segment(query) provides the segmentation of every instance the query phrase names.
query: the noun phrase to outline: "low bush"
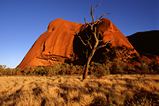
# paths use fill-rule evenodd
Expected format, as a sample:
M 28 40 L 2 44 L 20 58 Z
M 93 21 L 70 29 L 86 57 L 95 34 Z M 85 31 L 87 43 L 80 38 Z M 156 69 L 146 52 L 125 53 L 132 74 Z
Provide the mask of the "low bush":
M 99 78 L 106 75 L 113 74 L 138 74 L 136 73 L 143 74 L 159 74 L 159 64 L 153 61 L 150 63 L 149 64 L 143 61 L 140 63 L 142 64 L 137 67 L 131 67 L 124 62 L 118 59 L 115 59 L 112 61 L 108 59 L 105 59 L 105 61 L 101 63 L 95 62 L 91 62 L 89 69 L 88 75 L 92 75 L 98 78 Z M 78 75 L 82 75 L 85 66 L 77 65 L 70 64 L 66 63 L 57 63 L 52 66 L 39 66 L 35 68 L 31 67 L 26 67 L 25 71 L 18 68 L 13 69 L 7 68 L 6 69 L 6 65 L 0 65 L 0 75 L 21 75 L 38 76 L 46 76 L 63 75 L 73 75 L 71 74 Z M 137 69 L 138 71 L 134 70 Z
M 145 62 L 141 62 L 141 72 L 144 74 L 150 74 L 151 72 L 150 73 L 150 68 L 148 64 Z
M 89 72 L 90 74 L 95 76 L 95 77 L 99 78 L 106 75 L 110 74 L 110 72 L 109 67 L 105 64 L 104 64 L 93 62 L 92 61 L 89 69 Z
M 63 75 L 67 75 L 76 74 L 81 74 L 83 69 L 83 67 L 78 65 L 69 64 L 65 63 L 57 63 L 52 66 L 39 66 L 35 68 L 29 67 L 28 66 L 25 70 L 25 73 L 22 73 L 26 75 L 30 75 L 33 76 L 31 75 L 39 76 L 37 75 L 46 76 Z
M 127 64 L 123 62 L 118 59 L 115 59 L 112 64 L 111 69 L 111 73 L 114 74 L 127 74 L 128 68 Z
M 159 63 L 154 62 L 156 61 L 151 61 L 149 65 L 150 71 L 152 74 L 159 74 Z
M 0 65 L 0 75 L 10 75 L 8 76 L 13 75 L 13 69 L 9 68 L 6 68 L 6 65 Z

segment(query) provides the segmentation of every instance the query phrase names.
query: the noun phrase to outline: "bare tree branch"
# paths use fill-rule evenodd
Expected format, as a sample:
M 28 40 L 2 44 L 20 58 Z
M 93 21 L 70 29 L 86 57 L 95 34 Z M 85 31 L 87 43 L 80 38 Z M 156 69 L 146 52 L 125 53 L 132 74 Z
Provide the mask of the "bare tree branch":
M 95 8 L 93 10 L 93 5 L 91 5 L 91 12 L 90 15 L 91 13 L 93 24 L 95 22 L 94 17 L 94 13 L 96 9 L 98 6 L 99 5 L 101 5 L 102 1 L 98 4 L 97 4 Z
M 71 28 L 70 29 L 74 31 L 75 31 L 76 34 L 79 38 L 83 44 L 83 45 L 87 46 L 87 45 L 83 40 L 81 37 L 81 36 L 78 35 L 77 31 Z
M 103 40 L 99 40 L 99 42 L 103 42 L 105 40 L 101 39 Z
M 91 36 L 88 36 L 86 33 L 86 35 L 88 39 L 87 41 L 86 39 L 88 46 L 89 44 L 90 49 L 92 49 L 92 46 L 90 42 L 91 38 Z
M 89 35 L 87 33 L 86 35 L 89 41 L 90 39 L 91 41 L 91 36 L 87 36 Z
M 95 26 L 93 34 L 96 41 L 97 43 L 98 40 L 97 35 L 96 31 L 97 33 L 97 28 Z
M 70 30 L 75 31 L 76 35 L 78 35 L 77 31 L 74 29 L 70 28 Z
M 84 18 L 85 22 L 85 24 L 88 24 L 86 20 L 86 18 Z
M 106 13 L 108 14 L 103 14 L 99 19 L 99 20 L 103 19 L 101 18 L 107 15 L 111 13 Z
M 91 5 L 91 13 L 90 13 L 92 18 L 93 24 L 95 22 L 94 18 L 93 5 Z
M 96 50 L 97 50 L 103 47 L 108 46 L 106 45 L 112 42 L 113 41 L 109 41 L 104 44 L 97 47 Z
M 95 10 L 100 4 L 101 6 L 102 1 L 98 4 L 97 4 L 93 11 L 93 16 L 95 11 Z
M 90 42 L 88 40 L 87 43 L 89 46 L 91 50 L 92 48 L 92 46 Z
M 83 40 L 81 37 L 82 36 L 77 35 L 80 39 L 83 44 L 83 45 L 87 46 L 87 45 Z

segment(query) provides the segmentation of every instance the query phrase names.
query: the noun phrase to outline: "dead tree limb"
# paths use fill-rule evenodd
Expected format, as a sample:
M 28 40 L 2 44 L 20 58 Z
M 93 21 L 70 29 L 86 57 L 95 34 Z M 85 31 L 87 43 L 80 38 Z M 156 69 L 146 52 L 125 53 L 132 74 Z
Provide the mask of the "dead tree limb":
M 90 32 L 88 36 L 86 33 L 87 39 L 88 40 L 84 40 L 87 42 L 83 42 L 85 41 L 81 38 L 81 35 L 80 37 L 76 31 L 75 31 L 77 36 L 78 36 L 82 43 L 90 49 L 90 54 L 89 52 L 88 56 L 85 69 L 84 68 L 83 79 L 85 79 L 86 78 L 88 71 L 91 60 L 94 55 L 96 51 L 97 50 L 103 47 L 108 46 L 106 45 L 112 42 L 110 41 L 109 41 L 103 44 L 100 42 L 103 42 L 103 38 L 101 37 L 100 33 L 103 29 L 107 29 L 106 28 L 102 28 L 97 31 L 97 26 L 101 21 L 102 23 L 102 18 L 106 15 L 110 13 L 104 14 L 100 17 L 100 18 L 95 21 L 94 18 L 94 13 L 98 5 L 101 5 L 101 1 L 99 4 L 98 3 L 94 9 L 93 10 L 93 5 L 91 6 L 91 10 L 90 14 L 92 18 L 92 23 L 87 23 L 87 21 L 84 17 L 85 25 L 86 25 L 90 26 L 87 28 L 91 28 L 90 29 L 91 34 Z
M 91 14 L 90 12 L 92 19 L 93 22 L 91 23 L 87 23 L 87 21 L 84 17 L 85 23 L 86 24 L 89 26 L 90 26 L 90 28 L 92 35 L 90 35 L 91 38 L 92 36 L 95 40 L 93 44 L 90 44 L 90 42 L 87 42 L 88 45 L 92 45 L 91 51 L 87 59 L 86 67 L 85 67 L 83 75 L 83 79 L 85 79 L 87 75 L 89 67 L 91 60 L 94 55 L 96 51 L 97 50 L 103 47 L 108 46 L 106 45 L 112 42 L 110 41 L 109 41 L 101 45 L 98 44 L 103 41 L 103 39 L 101 40 L 99 36 L 101 35 L 99 33 L 104 29 L 106 28 L 103 28 L 98 31 L 97 30 L 97 24 L 99 24 L 102 20 L 101 19 L 106 15 L 110 13 L 104 14 L 99 18 L 100 19 L 95 21 L 94 19 L 94 15 L 95 9 L 96 9 L 98 5 L 101 5 L 101 1 L 100 4 L 97 4 L 95 8 L 93 10 L 93 6 L 91 6 Z
M 71 28 L 70 29 L 74 31 L 75 31 L 76 34 L 83 44 L 83 45 L 87 46 L 87 45 L 81 37 L 82 36 L 78 35 L 77 31 Z
M 100 18 L 99 16 L 99 20 L 100 20 L 105 16 L 111 13 L 106 13 L 108 14 L 103 14 Z

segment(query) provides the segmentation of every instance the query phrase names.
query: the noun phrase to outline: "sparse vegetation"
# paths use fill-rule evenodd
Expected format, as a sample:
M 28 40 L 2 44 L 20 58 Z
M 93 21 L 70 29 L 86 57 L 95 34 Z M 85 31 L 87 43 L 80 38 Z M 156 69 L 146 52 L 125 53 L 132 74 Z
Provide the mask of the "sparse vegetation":
M 3 76 L 0 77 L 0 105 L 3 106 L 13 106 L 11 105 L 18 106 L 58 106 L 100 106 L 128 106 L 126 105 L 135 106 L 157 106 L 159 103 L 159 75 L 123 75 L 117 74 L 119 75 L 114 75 L 104 76 L 99 79 L 89 76 L 84 80 L 82 80 L 82 75 L 70 76 L 67 75 L 63 76 L 44 77 L 40 76 L 7 76 L 9 77 Z
M 141 62 L 141 65 L 135 68 L 133 68 L 129 66 L 124 62 L 118 59 L 114 59 L 113 61 L 108 60 L 110 59 L 105 59 L 105 61 L 101 63 L 97 62 L 91 62 L 90 66 L 88 70 L 88 74 L 95 77 L 99 78 L 106 75 L 113 74 L 159 74 L 159 64 L 153 62 L 153 61 L 149 63 L 149 64 L 145 62 Z M 24 70 L 22 70 L 18 68 L 12 69 L 8 68 L 7 69 L 5 65 L 0 65 L 0 74 L 1 76 L 8 75 L 6 76 L 19 75 L 36 76 L 47 76 L 64 75 L 81 75 L 83 74 L 83 70 L 85 66 L 77 65 L 70 64 L 66 63 L 57 63 L 52 66 L 40 66 L 35 68 L 31 67 L 28 67 Z M 140 70 L 140 72 L 137 71 L 135 70 Z
M 111 63 L 103 64 L 92 62 L 89 69 L 89 74 L 94 76 L 98 78 L 102 78 L 100 77 L 108 75 L 110 74 L 110 68 L 109 64 Z
M 90 34 L 85 36 L 88 39 L 83 39 L 76 32 L 76 34 L 84 45 L 88 48 L 84 52 L 87 59 L 87 63 L 83 66 L 79 65 L 75 65 L 70 62 L 70 64 L 64 63 L 65 59 L 61 58 L 57 59 L 59 63 L 56 63 L 52 66 L 48 66 L 28 67 L 24 70 L 17 68 L 13 69 L 9 68 L 5 65 L 0 65 L 0 106 L 64 106 L 126 106 L 157 106 L 159 103 L 159 74 L 159 63 L 153 61 L 140 61 L 134 65 L 128 60 L 136 60 L 137 58 L 136 54 L 129 55 L 129 48 L 124 47 L 117 47 L 109 48 L 111 41 L 109 41 L 104 43 L 102 38 L 100 34 L 101 29 L 97 30 L 97 25 L 103 20 L 101 20 L 103 16 L 108 14 L 103 14 L 100 18 L 95 21 L 94 18 L 94 12 L 99 3 L 95 8 L 91 7 L 91 11 L 92 23 L 87 23 L 85 18 L 85 23 L 88 27 Z M 105 58 L 103 58 L 98 62 L 93 60 L 93 56 L 97 50 L 107 46 L 107 51 L 105 48 L 104 54 Z M 86 79 L 87 72 L 89 76 L 88 75 Z M 132 75 L 126 75 L 130 73 Z M 122 53 L 124 49 L 124 53 Z

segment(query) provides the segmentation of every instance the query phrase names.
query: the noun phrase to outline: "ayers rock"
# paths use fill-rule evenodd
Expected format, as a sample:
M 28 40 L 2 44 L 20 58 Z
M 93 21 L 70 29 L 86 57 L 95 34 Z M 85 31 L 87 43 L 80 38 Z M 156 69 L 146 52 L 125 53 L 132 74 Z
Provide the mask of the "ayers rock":
M 58 62 L 74 62 L 74 64 L 83 63 L 84 63 L 85 59 L 85 55 L 84 55 L 83 51 L 85 47 L 76 35 L 78 32 L 81 37 L 86 35 L 87 31 L 88 26 L 87 25 L 74 22 L 70 22 L 59 18 L 55 20 L 51 21 L 48 27 L 48 30 L 39 37 L 28 52 L 22 61 L 17 67 L 21 69 L 25 69 L 27 67 L 48 66 Z M 105 42 L 112 41 L 110 45 L 106 48 L 99 49 L 96 53 L 94 57 L 94 59 L 98 60 L 102 58 L 102 50 L 110 51 L 111 49 L 116 47 L 120 49 L 116 55 L 118 57 L 127 62 L 131 59 L 132 59 L 132 55 L 136 55 L 134 56 L 139 57 L 138 53 L 131 44 L 128 40 L 113 23 L 109 20 L 103 17 L 102 22 L 100 22 L 97 27 L 99 31 L 100 29 L 101 31 L 100 33 L 104 40 L 104 44 Z M 127 48 L 128 49 L 130 50 L 128 52 Z

